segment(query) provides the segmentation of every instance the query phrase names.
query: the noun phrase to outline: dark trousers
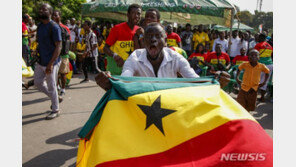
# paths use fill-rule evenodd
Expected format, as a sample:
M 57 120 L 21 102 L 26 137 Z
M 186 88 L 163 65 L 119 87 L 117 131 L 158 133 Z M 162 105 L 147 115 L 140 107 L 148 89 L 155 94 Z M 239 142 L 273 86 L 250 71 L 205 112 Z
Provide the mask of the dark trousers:
M 75 73 L 77 73 L 77 69 L 76 64 L 74 60 L 69 59 L 71 64 L 72 64 L 74 74 Z
M 237 102 L 241 104 L 247 111 L 255 111 L 256 106 L 257 92 L 256 90 L 255 92 L 255 90 L 251 88 L 248 92 L 245 91 L 241 89 L 240 90 L 237 97 Z
M 192 53 L 191 50 L 185 50 L 186 53 L 188 57 L 189 58 Z
M 28 65 L 30 60 L 29 57 L 29 47 L 26 45 L 22 45 L 22 56 L 26 64 L 27 65 Z
M 98 72 L 97 57 L 88 57 L 84 58 L 84 59 L 82 63 L 82 68 L 85 78 L 88 79 L 88 78 L 87 68 L 90 64 L 91 66 L 94 71 L 94 72 Z

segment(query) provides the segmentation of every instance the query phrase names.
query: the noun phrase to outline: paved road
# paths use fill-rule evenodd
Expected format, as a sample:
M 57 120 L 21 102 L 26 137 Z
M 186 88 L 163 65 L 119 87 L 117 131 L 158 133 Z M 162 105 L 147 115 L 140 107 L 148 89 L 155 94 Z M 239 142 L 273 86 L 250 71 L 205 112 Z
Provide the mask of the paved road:
M 28 90 L 23 89 L 22 96 L 22 139 L 23 143 L 22 150 L 23 167 L 42 167 L 69 166 L 74 167 L 75 165 L 78 142 L 74 140 L 82 127 L 86 122 L 95 106 L 103 95 L 105 91 L 96 86 L 94 79 L 94 75 L 90 75 L 91 81 L 88 83 L 79 84 L 79 82 L 83 79 L 81 75 L 71 79 L 70 88 L 66 90 L 66 95 L 63 102 L 59 105 L 62 109 L 60 117 L 49 121 L 44 119 L 50 111 L 50 101 L 48 97 L 33 87 Z M 272 102 L 258 104 L 256 112 L 251 113 L 258 121 L 272 138 L 273 122 Z M 236 97 L 232 93 L 231 96 Z

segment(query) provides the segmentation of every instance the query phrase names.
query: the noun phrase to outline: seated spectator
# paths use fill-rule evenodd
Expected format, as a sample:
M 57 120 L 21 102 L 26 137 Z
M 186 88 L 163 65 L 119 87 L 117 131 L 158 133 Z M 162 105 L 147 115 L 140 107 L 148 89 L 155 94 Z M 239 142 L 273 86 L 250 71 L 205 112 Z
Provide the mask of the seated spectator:
M 189 58 L 188 59 L 190 62 L 191 67 L 192 67 L 197 74 L 200 74 L 202 71 L 202 67 L 205 66 L 206 66 L 205 60 L 207 55 L 205 52 L 205 48 L 203 44 L 199 43 L 201 44 L 198 44 L 195 52 L 191 54 Z
M 256 106 L 257 92 L 258 88 L 262 87 L 267 82 L 269 75 L 269 70 L 265 65 L 258 62 L 259 58 L 259 53 L 257 50 L 253 49 L 251 50 L 250 50 L 248 58 L 249 58 L 249 62 L 241 64 L 238 68 L 238 70 L 236 78 L 238 84 L 241 85 L 241 88 L 238 95 L 237 100 L 247 111 L 254 111 Z M 260 84 L 260 79 L 261 72 L 265 73 L 264 81 Z M 244 70 L 243 81 L 239 80 L 239 77 L 241 70 Z
M 180 47 L 182 47 L 181 44 L 181 39 L 179 35 L 172 31 L 174 30 L 171 28 L 173 28 L 171 24 L 169 24 L 166 29 L 167 31 L 167 46 L 174 46 L 182 48 Z
M 248 58 L 248 56 L 246 56 L 246 49 L 245 48 L 241 48 L 240 51 L 241 54 L 236 56 L 235 57 L 232 61 L 232 65 L 240 65 L 241 64 L 249 61 Z
M 204 49 L 204 53 L 208 55 L 208 54 L 212 52 L 211 49 L 210 44 L 206 44 Z
M 207 54 L 205 53 L 205 49 L 204 45 L 200 43 L 201 44 L 198 44 L 196 49 L 195 49 L 196 51 L 189 56 L 191 57 L 187 58 L 190 60 L 195 57 L 199 60 L 199 65 L 204 65 L 204 63 L 206 59 Z
M 220 44 L 216 44 L 215 51 L 215 52 L 210 53 L 206 58 L 206 62 L 209 63 L 210 69 L 216 71 L 225 71 L 229 69 L 231 65 L 229 55 L 227 53 L 223 52 L 222 51 L 222 45 Z

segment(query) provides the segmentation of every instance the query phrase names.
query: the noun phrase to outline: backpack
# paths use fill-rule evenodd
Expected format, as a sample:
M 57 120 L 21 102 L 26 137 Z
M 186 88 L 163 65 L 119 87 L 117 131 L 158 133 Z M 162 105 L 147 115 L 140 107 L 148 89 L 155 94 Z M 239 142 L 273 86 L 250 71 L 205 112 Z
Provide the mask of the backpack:
M 54 24 L 57 24 L 60 28 L 61 29 L 62 47 L 60 54 L 61 55 L 65 55 L 69 53 L 70 47 L 70 35 L 66 29 L 62 27 L 58 24 L 52 21 L 50 21 L 49 24 L 50 24 L 49 35 L 52 42 L 53 43 L 54 43 L 52 31 Z M 38 24 L 37 31 L 38 32 L 39 25 Z
M 70 47 L 70 35 L 67 30 L 59 25 L 59 26 L 61 30 L 62 43 L 62 47 L 60 55 L 65 55 L 69 53 Z

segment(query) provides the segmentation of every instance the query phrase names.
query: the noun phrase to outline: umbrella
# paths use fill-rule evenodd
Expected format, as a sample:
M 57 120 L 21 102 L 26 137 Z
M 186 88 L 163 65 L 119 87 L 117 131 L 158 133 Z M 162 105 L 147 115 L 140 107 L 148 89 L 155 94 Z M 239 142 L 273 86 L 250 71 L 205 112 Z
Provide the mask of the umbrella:
M 194 25 L 201 24 L 218 24 L 230 27 L 231 23 L 231 13 L 234 8 L 233 4 L 226 0 L 98 0 L 82 4 L 82 14 L 83 16 L 103 18 L 120 20 L 121 21 L 126 21 L 127 19 L 126 15 L 128 6 L 134 3 L 141 5 L 144 11 L 150 8 L 157 8 L 161 13 L 161 20 L 169 22 L 174 22 L 182 24 L 190 23 Z
M 250 31 L 254 31 L 254 29 L 253 28 L 246 25 L 242 23 L 235 19 L 232 27 L 232 30 L 241 30 L 245 31 L 249 30 Z M 220 25 L 215 25 L 212 29 L 221 31 L 225 31 L 225 30 L 229 31 L 230 29 L 230 28 Z

